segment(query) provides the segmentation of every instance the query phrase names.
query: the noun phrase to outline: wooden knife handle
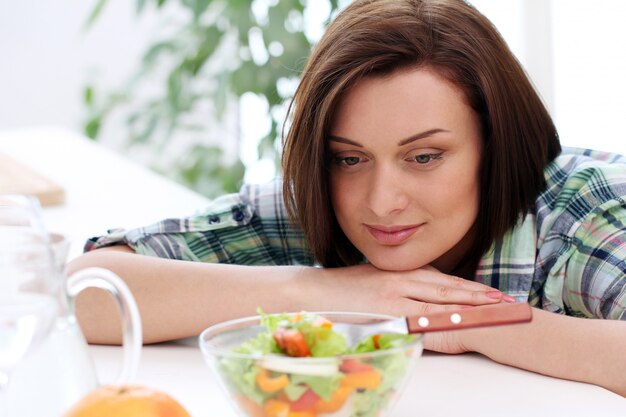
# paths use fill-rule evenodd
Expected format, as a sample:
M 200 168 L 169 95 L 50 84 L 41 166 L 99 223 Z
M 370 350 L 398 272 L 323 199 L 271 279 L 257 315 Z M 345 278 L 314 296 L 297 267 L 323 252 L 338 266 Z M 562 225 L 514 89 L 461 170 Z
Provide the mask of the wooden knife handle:
M 494 305 L 479 306 L 453 311 L 440 312 L 418 316 L 406 317 L 409 333 L 418 333 L 449 330 L 454 330 L 478 327 L 502 325 L 527 322 L 532 321 L 532 309 L 528 303 L 502 303 Z

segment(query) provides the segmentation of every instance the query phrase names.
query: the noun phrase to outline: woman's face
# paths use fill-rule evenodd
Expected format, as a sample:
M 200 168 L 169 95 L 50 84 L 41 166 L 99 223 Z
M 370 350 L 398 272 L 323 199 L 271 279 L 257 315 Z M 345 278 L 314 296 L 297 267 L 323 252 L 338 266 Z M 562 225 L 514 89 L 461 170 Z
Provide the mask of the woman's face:
M 411 270 L 430 264 L 443 272 L 451 272 L 472 245 L 473 225 L 477 216 L 479 201 L 479 168 L 482 150 L 481 129 L 477 114 L 469 107 L 461 90 L 430 69 L 408 69 L 383 77 L 369 77 L 362 80 L 344 96 L 338 107 L 328 140 L 329 156 L 331 160 L 330 183 L 332 203 L 339 224 L 348 238 L 374 266 L 387 270 Z

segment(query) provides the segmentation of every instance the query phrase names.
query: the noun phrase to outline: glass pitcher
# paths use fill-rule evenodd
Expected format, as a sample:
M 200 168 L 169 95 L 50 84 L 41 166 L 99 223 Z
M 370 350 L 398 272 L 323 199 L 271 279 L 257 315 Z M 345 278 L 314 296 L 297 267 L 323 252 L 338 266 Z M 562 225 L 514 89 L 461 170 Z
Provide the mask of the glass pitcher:
M 11 384 L 12 408 L 19 417 L 44 416 L 59 417 L 81 398 L 99 385 L 94 364 L 90 356 L 88 346 L 82 333 L 74 313 L 74 297 L 85 288 L 94 287 L 105 289 L 113 296 L 120 311 L 123 328 L 123 362 L 116 380 L 106 382 L 119 384 L 131 382 L 138 368 L 142 343 L 142 330 L 137 306 L 129 289 L 119 277 L 110 271 L 102 268 L 87 268 L 67 277 L 65 270 L 65 265 L 70 243 L 61 235 L 51 234 L 50 239 L 58 274 L 55 292 L 60 304 L 60 311 L 51 334 L 37 352 L 26 359 L 21 367 L 15 373 Z

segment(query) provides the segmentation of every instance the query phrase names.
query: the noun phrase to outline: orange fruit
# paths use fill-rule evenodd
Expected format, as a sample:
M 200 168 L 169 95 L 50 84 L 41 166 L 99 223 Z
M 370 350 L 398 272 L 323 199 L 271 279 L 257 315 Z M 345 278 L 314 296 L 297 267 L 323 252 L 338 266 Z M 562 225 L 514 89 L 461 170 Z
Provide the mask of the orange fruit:
M 138 385 L 110 385 L 100 387 L 90 392 L 71 408 L 63 417 L 183 417 L 190 417 L 189 413 L 170 395 L 152 388 Z

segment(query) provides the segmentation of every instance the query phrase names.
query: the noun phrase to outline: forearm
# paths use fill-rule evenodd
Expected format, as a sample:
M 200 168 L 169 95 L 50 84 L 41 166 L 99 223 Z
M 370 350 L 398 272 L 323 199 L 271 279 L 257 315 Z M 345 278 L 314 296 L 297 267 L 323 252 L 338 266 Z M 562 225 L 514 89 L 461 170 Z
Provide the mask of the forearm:
M 95 266 L 109 269 L 124 279 L 136 299 L 142 320 L 144 343 L 150 343 L 197 335 L 201 330 L 220 321 L 255 314 L 258 306 L 267 312 L 282 312 L 297 309 L 295 295 L 290 294 L 294 289 L 293 278 L 302 271 L 303 267 L 251 267 L 180 261 L 143 256 L 123 251 L 106 249 L 89 252 L 68 264 L 69 273 L 88 267 Z M 79 294 L 77 302 L 77 316 L 88 341 L 93 343 L 116 344 L 121 342 L 121 325 L 113 300 L 103 290 L 89 289 Z
M 626 361 L 624 357 L 624 346 L 626 346 L 626 322 L 620 321 L 584 319 L 564 316 L 533 308 L 533 321 L 527 324 L 470 330 L 460 335 L 466 348 L 483 354 L 498 362 L 555 377 L 590 383 L 602 386 L 621 395 L 626 397 Z
M 332 269 L 296 266 L 262 266 L 256 267 L 180 261 L 137 255 L 128 248 L 122 247 L 94 250 L 69 263 L 69 273 L 88 267 L 97 266 L 110 269 L 126 281 L 137 302 L 142 319 L 144 342 L 149 343 L 196 335 L 207 326 L 226 320 L 255 314 L 258 307 L 269 313 L 306 310 L 311 311 L 365 311 L 408 316 L 434 309 L 452 309 L 459 305 L 477 305 L 498 303 L 504 295 L 482 284 L 443 275 L 435 271 L 423 269 L 399 273 L 382 271 L 366 264 Z M 120 322 L 112 299 L 103 290 L 89 289 L 78 295 L 77 314 L 87 339 L 93 343 L 119 343 L 121 339 Z

